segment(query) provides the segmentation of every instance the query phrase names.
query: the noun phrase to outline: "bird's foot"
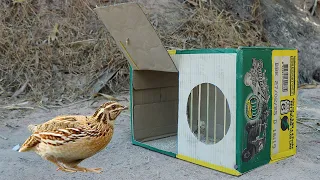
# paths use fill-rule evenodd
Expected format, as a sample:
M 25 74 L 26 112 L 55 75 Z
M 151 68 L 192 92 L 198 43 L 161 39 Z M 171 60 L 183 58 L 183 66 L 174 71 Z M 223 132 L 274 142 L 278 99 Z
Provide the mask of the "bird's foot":
M 102 172 L 102 168 L 86 168 L 78 166 L 73 168 L 75 169 L 75 170 L 83 172 L 88 172 L 101 173 Z
M 69 172 L 76 172 L 78 171 L 67 168 L 60 166 L 62 167 L 59 167 L 55 170 L 57 171 L 62 170 L 60 171 Z

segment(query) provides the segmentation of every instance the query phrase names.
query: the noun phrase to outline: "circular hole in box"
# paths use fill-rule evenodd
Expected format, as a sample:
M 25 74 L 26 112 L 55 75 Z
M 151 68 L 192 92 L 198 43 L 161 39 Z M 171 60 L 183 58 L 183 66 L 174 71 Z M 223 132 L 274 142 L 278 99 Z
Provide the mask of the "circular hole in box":
M 229 105 L 227 100 L 222 91 L 216 86 L 212 84 L 208 83 L 203 83 L 194 87 L 191 91 L 188 98 L 187 109 L 187 116 L 188 122 L 190 129 L 196 138 L 200 141 L 206 144 L 213 144 L 217 143 L 222 140 L 229 130 L 231 118 L 230 113 Z

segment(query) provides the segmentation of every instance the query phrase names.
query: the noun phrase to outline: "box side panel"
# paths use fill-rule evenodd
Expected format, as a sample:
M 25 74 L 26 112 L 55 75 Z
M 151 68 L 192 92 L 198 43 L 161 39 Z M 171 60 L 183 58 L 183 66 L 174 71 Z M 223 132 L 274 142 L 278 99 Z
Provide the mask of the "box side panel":
M 178 86 L 172 86 L 174 87 L 169 87 L 161 88 L 160 91 L 160 100 L 161 102 L 174 101 L 179 100 L 177 99 L 178 97 Z
M 229 174 L 232 170 L 236 171 L 234 168 L 236 164 L 236 93 L 236 53 L 215 53 L 193 54 L 177 54 L 172 58 L 179 71 L 179 102 L 178 125 L 178 153 L 177 157 L 191 162 L 212 168 L 217 170 L 221 170 L 224 168 Z M 192 132 L 189 124 L 187 112 L 189 94 L 192 90 L 192 89 L 203 83 L 209 83 L 216 86 L 223 94 L 226 98 L 230 109 L 230 120 L 231 118 L 229 129 L 227 129 L 224 137 L 218 142 L 214 144 L 207 144 L 199 140 L 197 136 Z M 209 107 L 209 113 L 214 112 L 214 108 Z M 209 121 L 214 121 L 214 118 L 210 118 Z M 209 97 L 214 96 L 211 92 Z M 205 89 L 207 86 L 203 86 Z
M 134 102 L 138 104 L 150 103 L 154 102 L 161 101 L 160 97 L 152 98 L 150 99 L 142 97 L 143 95 L 142 91 L 135 91 L 133 87 L 133 77 L 134 71 L 132 67 L 131 66 L 129 67 L 130 73 L 130 113 L 131 133 L 131 138 L 132 144 L 160 153 L 166 155 L 173 157 L 176 157 L 176 154 L 171 152 L 165 151 L 155 147 L 145 144 L 142 142 L 136 140 L 135 137 L 134 118 Z M 153 89 L 146 89 L 148 97 L 153 96 L 154 92 Z M 172 100 L 175 99 L 173 94 L 172 92 L 168 99 Z M 156 93 L 157 92 L 161 91 L 161 89 L 156 89 Z M 138 95 L 134 95 L 136 94 L 133 92 L 138 92 Z M 134 96 L 139 96 L 135 99 Z M 177 127 L 175 130 L 177 131 Z
M 134 129 L 135 139 L 141 142 L 173 135 L 177 133 L 177 117 L 178 101 L 172 101 L 157 103 L 138 105 L 134 105 Z
M 237 89 L 241 94 L 237 101 L 238 105 L 237 134 L 238 138 L 237 153 L 237 163 L 240 172 L 244 173 L 262 165 L 269 163 L 270 159 L 271 136 L 271 113 L 272 101 L 271 97 L 272 79 L 272 69 L 271 50 L 262 48 L 247 48 L 239 50 L 242 58 L 242 60 L 238 61 L 238 66 L 240 74 L 238 72 L 237 85 Z
M 236 100 L 236 146 L 236 163 L 238 170 L 239 170 L 242 164 L 241 156 L 242 152 L 243 130 L 244 119 L 243 112 L 244 107 L 243 100 L 243 74 L 243 52 L 242 50 L 238 50 L 237 54 L 236 71 L 236 89 L 237 93 Z
M 131 138 L 133 144 L 134 142 L 134 135 L 133 120 L 133 67 L 132 69 L 131 65 L 129 65 L 130 79 L 130 84 L 129 82 L 130 88 L 130 120 Z
M 139 90 L 135 89 L 133 94 L 134 104 L 137 105 L 150 104 L 160 102 L 161 98 L 161 88 L 153 88 L 151 89 L 141 89 Z
M 136 70 L 132 71 L 133 75 L 132 80 L 133 88 L 132 86 L 133 118 L 133 131 L 135 140 L 141 142 L 153 140 L 170 136 L 177 134 L 177 125 L 178 103 L 178 73 L 165 72 L 153 71 L 139 71 Z
M 273 77 L 272 86 L 273 102 L 272 107 L 273 111 L 272 122 L 272 135 L 271 158 L 272 162 L 279 160 L 292 155 L 296 154 L 296 131 L 297 97 L 298 59 L 298 54 L 297 50 L 273 50 L 272 53 L 272 70 L 273 68 L 272 77 Z
M 178 85 L 178 73 L 176 72 L 168 72 L 154 71 L 136 70 L 134 71 L 133 82 L 133 88 L 136 90 L 153 89 L 158 88 L 173 87 L 177 87 Z

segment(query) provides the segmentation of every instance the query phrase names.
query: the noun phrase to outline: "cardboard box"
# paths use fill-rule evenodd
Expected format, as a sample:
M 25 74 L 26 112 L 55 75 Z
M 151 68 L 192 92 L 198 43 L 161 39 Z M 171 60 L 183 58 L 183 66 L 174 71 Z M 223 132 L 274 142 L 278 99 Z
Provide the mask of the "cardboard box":
M 99 7 L 95 9 L 99 17 L 114 38 L 130 64 L 130 91 L 132 143 L 142 147 L 226 173 L 238 176 L 260 166 L 286 158 L 296 153 L 296 116 L 298 65 L 298 54 L 296 49 L 269 47 L 245 47 L 222 49 L 166 50 L 138 4 L 134 3 L 129 3 L 106 7 Z

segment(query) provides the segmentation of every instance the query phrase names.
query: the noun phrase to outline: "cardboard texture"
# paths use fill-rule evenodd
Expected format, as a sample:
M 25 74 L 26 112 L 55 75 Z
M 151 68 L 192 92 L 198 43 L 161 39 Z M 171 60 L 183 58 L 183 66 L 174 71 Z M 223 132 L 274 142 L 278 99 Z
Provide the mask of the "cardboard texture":
M 149 89 L 135 90 L 133 94 L 134 104 L 135 105 L 149 104 L 154 103 L 160 102 L 161 96 L 161 89 L 159 88 L 155 88 L 157 89 Z
M 133 85 L 134 89 L 145 89 L 156 88 L 165 87 L 178 86 L 178 73 L 169 72 L 149 71 L 143 71 L 139 70 L 141 71 L 134 71 L 133 80 Z
M 161 102 L 169 101 L 178 100 L 178 86 L 173 86 L 175 87 L 167 87 L 159 89 L 161 90 L 161 98 L 160 96 Z
M 133 74 L 133 109 L 134 107 L 133 118 L 134 129 L 133 131 L 135 139 L 141 142 L 171 136 L 177 133 L 178 100 L 178 73 L 165 72 L 153 71 L 142 71 L 134 70 L 132 76 Z
M 177 157 L 186 157 L 217 165 L 225 167 L 223 168 L 233 169 L 236 162 L 236 152 L 235 137 L 236 117 L 235 113 L 237 108 L 236 107 L 236 67 L 237 53 L 223 53 L 219 52 L 215 53 L 206 53 L 201 50 L 190 51 L 190 54 L 178 54 L 179 50 L 172 58 L 176 65 L 179 71 L 179 90 L 178 137 L 178 150 Z M 190 130 L 190 126 L 188 120 L 187 111 L 188 97 L 193 89 L 193 95 L 193 123 L 199 120 L 197 110 L 198 110 L 199 84 L 208 83 L 214 85 L 209 88 L 209 95 L 206 93 L 207 87 L 206 85 L 201 85 L 201 98 L 200 119 L 205 119 L 207 111 L 206 105 L 208 96 L 210 109 L 208 110 L 209 117 L 214 117 L 215 108 L 216 110 L 216 119 L 210 118 L 208 130 L 212 138 L 214 130 L 214 123 L 216 123 L 216 130 L 217 140 L 224 138 L 218 142 L 207 144 L 204 136 L 204 141 L 201 141 L 201 134 L 200 137 Z M 223 132 L 224 116 L 224 109 L 230 112 L 230 125 L 225 136 Z M 224 108 L 224 95 L 228 102 L 228 108 Z M 215 99 L 216 100 L 216 109 L 215 107 Z M 216 86 L 216 94 L 214 86 Z
M 178 101 L 171 101 L 167 102 L 162 102 L 150 104 L 136 105 L 134 107 L 134 123 L 133 121 L 134 129 L 134 135 L 135 139 L 142 142 L 146 140 L 157 139 L 160 137 L 164 137 L 173 135 L 177 133 Z
M 150 70 L 172 72 L 178 72 L 168 53 L 162 44 L 159 38 L 154 29 L 146 17 L 139 5 L 135 3 L 125 3 L 127 4 L 122 4 L 100 8 L 94 8 L 101 20 L 107 28 L 124 54 L 128 60 L 131 66 L 135 70 Z

